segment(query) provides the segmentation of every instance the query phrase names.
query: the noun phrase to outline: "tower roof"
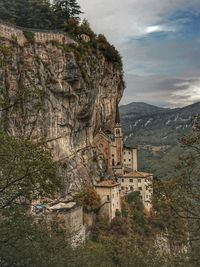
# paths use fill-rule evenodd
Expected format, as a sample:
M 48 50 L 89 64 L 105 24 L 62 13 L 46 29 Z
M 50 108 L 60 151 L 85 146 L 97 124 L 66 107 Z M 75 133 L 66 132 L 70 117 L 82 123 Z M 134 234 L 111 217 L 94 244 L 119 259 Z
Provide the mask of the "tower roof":
M 116 104 L 116 113 L 115 122 L 116 124 L 120 124 L 120 117 L 118 104 Z

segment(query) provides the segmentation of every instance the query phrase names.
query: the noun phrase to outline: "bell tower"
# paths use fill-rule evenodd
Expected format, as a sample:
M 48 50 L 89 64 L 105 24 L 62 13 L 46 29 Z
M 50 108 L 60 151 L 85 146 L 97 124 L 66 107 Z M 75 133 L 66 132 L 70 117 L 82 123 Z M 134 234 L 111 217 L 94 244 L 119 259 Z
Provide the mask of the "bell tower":
M 117 167 L 116 169 L 120 172 L 122 171 L 123 159 L 123 139 L 122 128 L 120 122 L 120 118 L 118 106 L 117 104 L 116 110 L 115 125 L 114 130 L 114 134 L 115 152 L 115 166 Z

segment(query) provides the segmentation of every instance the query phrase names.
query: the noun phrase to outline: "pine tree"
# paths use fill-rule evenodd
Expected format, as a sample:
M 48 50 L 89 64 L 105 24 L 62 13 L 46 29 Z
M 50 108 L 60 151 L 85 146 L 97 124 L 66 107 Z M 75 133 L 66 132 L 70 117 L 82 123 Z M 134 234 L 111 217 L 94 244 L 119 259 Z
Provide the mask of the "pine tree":
M 55 14 L 55 18 L 56 18 L 55 24 L 57 28 L 63 28 L 66 23 L 66 21 L 70 19 L 71 18 L 79 19 L 79 15 L 83 12 L 80 9 L 80 7 L 76 1 L 77 0 L 54 0 L 53 5 L 53 9 Z
M 0 0 L 0 18 L 6 21 L 16 24 L 16 25 L 29 28 L 50 29 L 52 28 L 52 24 L 53 14 L 51 6 L 49 0 L 8 0 L 10 1 L 4 0 Z

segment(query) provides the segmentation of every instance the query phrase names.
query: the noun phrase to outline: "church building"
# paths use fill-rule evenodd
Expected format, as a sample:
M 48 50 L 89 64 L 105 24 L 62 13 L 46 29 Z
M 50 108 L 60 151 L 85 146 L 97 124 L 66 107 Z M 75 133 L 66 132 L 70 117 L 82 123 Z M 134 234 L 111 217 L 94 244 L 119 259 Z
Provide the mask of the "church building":
M 122 128 L 120 122 L 119 111 L 117 107 L 116 115 L 115 126 L 112 132 L 109 131 L 105 132 L 101 131 L 95 136 L 94 141 L 94 145 L 103 155 L 107 163 L 108 169 L 114 174 L 115 178 L 114 178 L 120 185 L 120 195 L 123 196 L 134 191 L 139 191 L 146 211 L 150 212 L 152 208 L 153 182 L 153 175 L 149 173 L 141 172 L 138 171 L 137 153 L 137 149 L 135 148 L 125 146 L 123 138 Z M 97 189 L 104 193 L 105 189 L 107 190 L 108 186 L 105 180 L 107 187 L 104 187 L 100 183 Z
M 111 169 L 116 176 L 121 175 L 125 173 L 137 171 L 137 149 L 125 146 L 124 143 L 122 129 L 120 122 L 120 118 L 118 108 L 117 109 L 116 115 L 115 126 L 112 132 L 105 132 L 101 131 L 95 136 L 94 141 L 94 146 L 98 148 L 103 155 L 105 160 L 106 160 L 108 167 L 108 169 Z

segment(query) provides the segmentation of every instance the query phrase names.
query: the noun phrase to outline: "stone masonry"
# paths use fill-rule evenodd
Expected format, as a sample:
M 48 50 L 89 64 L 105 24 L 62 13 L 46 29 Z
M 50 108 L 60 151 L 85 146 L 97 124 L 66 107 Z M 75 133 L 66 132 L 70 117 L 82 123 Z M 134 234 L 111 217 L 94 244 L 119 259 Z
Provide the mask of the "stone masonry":
M 13 40 L 17 41 L 17 43 L 21 46 L 23 46 L 27 41 L 26 37 L 25 37 L 23 32 L 25 31 L 32 32 L 35 34 L 34 37 L 35 42 L 38 43 L 44 43 L 50 41 L 55 41 L 61 44 L 75 44 L 76 42 L 64 33 L 60 33 L 54 32 L 31 29 L 28 29 L 19 27 L 12 25 L 10 25 L 1 21 L 0 22 L 0 37 L 2 37 L 8 39 L 12 41 Z

